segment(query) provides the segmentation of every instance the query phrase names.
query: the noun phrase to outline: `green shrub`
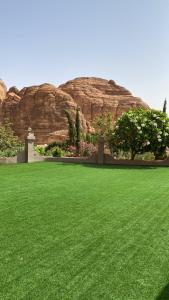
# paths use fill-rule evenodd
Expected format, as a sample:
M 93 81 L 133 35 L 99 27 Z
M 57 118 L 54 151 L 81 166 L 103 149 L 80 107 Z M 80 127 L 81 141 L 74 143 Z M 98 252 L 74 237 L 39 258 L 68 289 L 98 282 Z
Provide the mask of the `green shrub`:
M 88 133 L 84 134 L 84 132 L 81 136 L 81 140 L 90 144 L 96 145 L 98 142 L 98 138 L 99 136 L 97 134 L 93 133 Z
M 53 142 L 49 144 L 45 147 L 45 152 L 46 154 L 51 152 L 49 151 L 56 147 L 58 147 L 63 150 L 67 150 L 68 144 L 68 142 L 66 141 L 62 142 L 64 141 L 57 141 Z
M 17 155 L 18 150 L 9 149 L 2 151 L 0 149 L 0 157 L 13 157 Z
M 112 153 L 114 157 L 114 158 L 121 159 L 130 159 L 130 153 L 126 151 L 116 149 L 118 150 L 114 151 L 112 152 L 114 153 Z
M 57 146 L 53 148 L 52 148 L 51 152 L 53 157 L 60 157 L 64 156 L 65 153 L 66 152 L 59 147 Z
M 35 146 L 35 151 L 40 155 L 44 156 L 46 152 L 45 149 L 45 147 L 41 146 Z
M 155 158 L 154 154 L 150 152 L 146 152 L 142 154 L 137 154 L 135 158 L 137 160 L 154 160 Z

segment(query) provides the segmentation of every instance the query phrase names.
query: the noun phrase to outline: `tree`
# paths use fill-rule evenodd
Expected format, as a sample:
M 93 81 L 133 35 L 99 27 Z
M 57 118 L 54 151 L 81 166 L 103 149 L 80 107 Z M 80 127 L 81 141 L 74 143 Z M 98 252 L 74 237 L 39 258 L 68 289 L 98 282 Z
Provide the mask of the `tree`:
M 13 131 L 11 127 L 11 124 L 7 121 L 9 120 L 5 120 L 4 124 L 2 125 L 1 123 L 0 128 L 0 155 L 7 156 L 13 155 L 16 154 L 17 150 L 21 147 L 21 144 L 17 136 L 15 136 Z
M 166 153 L 166 147 L 169 146 L 169 120 L 165 113 L 159 111 L 153 110 L 146 110 L 140 109 L 134 110 L 132 109 L 122 115 L 117 121 L 115 129 L 111 132 L 110 139 L 110 145 L 116 149 L 131 153 L 131 159 L 133 160 L 136 154 L 145 152 L 149 151 L 154 153 L 155 159 L 164 158 Z
M 70 146 L 71 145 L 75 146 L 76 142 L 76 130 L 75 123 L 69 111 L 67 110 L 65 110 L 65 112 L 68 122 L 69 139 Z
M 77 153 L 81 152 L 80 151 L 80 142 L 81 134 L 80 117 L 80 108 L 78 107 L 76 108 L 76 112 L 75 121 L 72 117 L 72 116 L 68 110 L 65 110 L 65 113 L 68 121 L 69 129 L 69 141 L 70 145 L 75 146 L 76 146 Z
M 167 111 L 167 100 L 165 98 L 163 106 L 163 113 L 166 113 Z
M 101 115 L 95 119 L 93 125 L 95 129 L 96 134 L 99 136 L 103 136 L 105 139 L 106 140 L 113 128 L 112 115 L 111 113 L 106 113 Z
M 80 109 L 78 106 L 76 109 L 76 119 L 75 123 L 76 133 L 76 148 L 78 155 L 80 151 L 80 139 L 81 135 L 80 120 Z
M 113 147 L 115 147 L 115 150 L 122 150 L 125 152 L 130 152 L 131 154 L 131 160 L 135 159 L 134 158 L 137 153 L 142 153 L 143 151 L 144 135 L 142 126 L 143 120 L 144 110 L 142 109 L 138 109 L 136 110 L 130 110 L 122 115 L 117 121 L 115 128 L 111 134 L 110 133 L 109 144 Z
M 155 159 L 162 159 L 166 157 L 166 149 L 169 145 L 169 119 L 166 114 L 166 113 L 154 110 L 147 110 L 145 114 L 146 120 L 145 125 L 146 135 L 148 139 L 149 143 L 146 148 L 147 151 L 150 151 L 154 153 Z

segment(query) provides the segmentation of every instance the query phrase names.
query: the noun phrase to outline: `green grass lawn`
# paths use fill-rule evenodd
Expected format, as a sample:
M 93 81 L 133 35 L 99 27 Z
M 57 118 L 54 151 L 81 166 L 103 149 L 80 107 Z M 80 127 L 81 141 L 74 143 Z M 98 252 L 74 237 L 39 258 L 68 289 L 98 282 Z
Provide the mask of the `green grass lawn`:
M 134 300 L 169 299 L 169 168 L 147 168 L 103 167 L 50 163 L 36 163 L 5 166 L 0 166 L 0 300 L 26 299 L 87 300 L 99 299 L 110 300 Z

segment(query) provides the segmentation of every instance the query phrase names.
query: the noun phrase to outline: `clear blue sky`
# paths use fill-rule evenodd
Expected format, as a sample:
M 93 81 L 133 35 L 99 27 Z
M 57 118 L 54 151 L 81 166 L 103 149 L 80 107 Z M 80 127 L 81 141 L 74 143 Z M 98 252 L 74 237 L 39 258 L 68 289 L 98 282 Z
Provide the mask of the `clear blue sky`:
M 6 83 L 8 87 L 15 85 L 20 88 L 25 86 L 49 82 L 57 85 L 79 76 L 95 76 L 113 80 L 129 89 L 134 95 L 142 97 L 152 107 L 159 108 L 163 105 L 163 101 L 166 96 L 169 103 L 169 0 L 47 0 L 0 0 L 0 39 L 1 43 L 0 76 Z

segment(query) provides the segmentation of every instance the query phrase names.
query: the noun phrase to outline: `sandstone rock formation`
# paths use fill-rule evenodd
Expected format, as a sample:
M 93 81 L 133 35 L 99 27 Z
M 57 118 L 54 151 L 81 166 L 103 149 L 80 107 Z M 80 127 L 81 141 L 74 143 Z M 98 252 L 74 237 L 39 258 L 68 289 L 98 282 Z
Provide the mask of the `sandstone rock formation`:
M 2 120 L 2 101 L 5 99 L 7 91 L 7 88 L 4 82 L 0 79 L 0 123 Z
M 7 89 L 7 88 L 4 82 L 0 79 L 0 100 L 2 100 L 6 97 Z
M 111 112 L 113 116 L 114 120 L 115 120 L 124 112 L 133 107 L 134 108 L 141 107 L 148 108 L 148 105 L 141 100 L 140 98 L 132 96 L 131 92 L 124 88 L 118 85 L 112 80 L 108 80 L 92 77 L 82 77 L 70 81 L 64 84 L 59 87 L 65 92 L 69 94 L 80 107 L 82 113 L 85 117 L 86 120 L 90 123 L 96 116 L 104 113 Z
M 87 131 L 92 128 L 92 122 L 95 118 L 97 116 L 103 113 L 111 112 L 114 120 L 125 111 L 132 107 L 139 107 L 148 108 L 148 106 L 139 98 L 133 96 L 129 91 L 124 88 L 119 86 L 112 80 L 108 81 L 103 79 L 91 77 L 81 77 L 70 81 L 58 87 L 47 83 L 39 86 L 33 86 L 24 88 L 20 91 L 15 87 L 10 88 L 8 92 L 2 93 L 2 96 L 0 108 L 0 122 L 3 122 L 5 118 L 8 118 L 13 125 L 13 127 L 17 135 L 23 140 L 25 137 L 28 127 L 30 127 L 34 130 L 38 145 L 39 144 L 45 144 L 60 139 L 64 139 L 67 134 L 67 120 L 64 111 L 66 109 L 70 110 L 74 115 L 77 104 L 81 110 L 81 120 L 83 129 Z

